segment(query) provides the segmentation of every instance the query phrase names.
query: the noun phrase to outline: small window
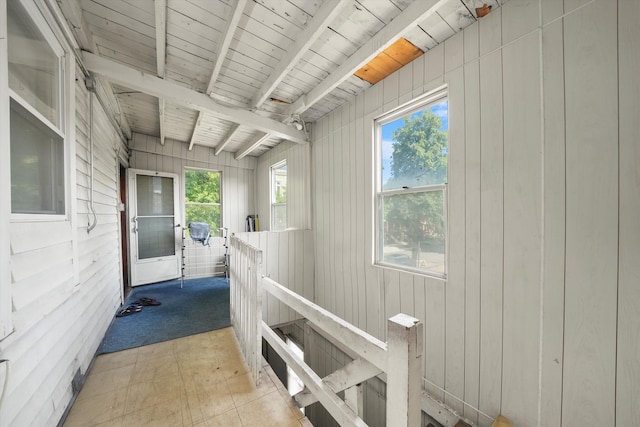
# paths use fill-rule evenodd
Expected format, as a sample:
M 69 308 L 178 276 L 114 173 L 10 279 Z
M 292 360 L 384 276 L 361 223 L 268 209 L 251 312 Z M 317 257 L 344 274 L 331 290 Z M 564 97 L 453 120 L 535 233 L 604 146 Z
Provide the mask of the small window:
M 204 222 L 210 224 L 212 236 L 216 233 L 222 225 L 221 210 L 221 173 L 212 171 L 187 169 L 185 172 L 185 224 L 187 225 L 192 222 Z
M 446 188 L 448 172 L 448 103 L 445 91 L 439 91 L 392 112 L 375 120 L 377 154 L 376 217 L 376 263 L 433 275 L 440 277 L 446 277 Z
M 10 1 L 7 5 L 8 72 L 10 93 L 11 211 L 15 214 L 36 214 L 65 215 L 65 139 L 63 98 L 64 52 L 33 4 L 26 2 Z
M 286 159 L 280 162 L 271 166 L 271 231 L 285 230 L 287 227 L 287 170 Z

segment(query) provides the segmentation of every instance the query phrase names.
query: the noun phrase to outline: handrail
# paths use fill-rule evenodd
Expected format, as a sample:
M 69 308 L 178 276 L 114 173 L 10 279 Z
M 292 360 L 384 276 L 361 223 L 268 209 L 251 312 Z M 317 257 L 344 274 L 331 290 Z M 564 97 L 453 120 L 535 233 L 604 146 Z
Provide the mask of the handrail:
M 305 384 L 305 389 L 293 398 L 302 407 L 318 400 L 341 426 L 367 426 L 363 419 L 362 382 L 386 372 L 387 382 L 387 426 L 419 426 L 421 419 L 421 385 L 422 375 L 423 325 L 419 320 L 404 314 L 398 314 L 387 321 L 387 343 L 383 342 L 262 274 L 261 268 L 262 252 L 234 236 L 230 239 L 232 244 L 231 280 L 232 322 L 242 349 L 255 380 L 259 382 L 260 364 L 256 364 L 255 357 L 258 347 L 255 341 L 261 342 L 263 337 Z M 263 291 L 273 296 L 309 320 L 323 335 L 327 335 L 353 351 L 360 358 L 322 379 L 303 361 L 299 359 L 267 324 L 262 321 L 261 300 Z M 345 397 L 343 401 L 337 394 L 343 391 Z

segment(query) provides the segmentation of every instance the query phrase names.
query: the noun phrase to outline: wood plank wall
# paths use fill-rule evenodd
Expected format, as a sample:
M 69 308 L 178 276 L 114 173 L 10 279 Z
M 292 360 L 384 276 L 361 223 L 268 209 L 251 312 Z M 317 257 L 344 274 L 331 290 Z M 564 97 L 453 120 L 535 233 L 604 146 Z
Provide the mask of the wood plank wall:
M 213 149 L 196 145 L 190 152 L 187 144 L 167 138 L 164 145 L 160 145 L 160 138 L 134 133 L 130 145 L 131 153 L 130 164 L 132 168 L 155 171 L 174 173 L 180 177 L 180 207 L 184 208 L 184 168 L 197 168 L 221 172 L 222 186 L 222 222 L 224 227 L 228 227 L 230 233 L 244 231 L 246 216 L 255 212 L 254 170 L 257 160 L 253 157 L 246 157 L 239 161 L 235 160 L 232 153 L 224 151 L 215 157 Z M 218 263 L 223 261 L 224 251 L 222 239 L 216 237 L 211 240 L 211 246 L 203 246 L 187 240 L 185 256 L 185 277 L 192 278 L 210 276 L 221 271 Z M 211 230 L 213 236 L 219 236 L 219 230 Z M 183 217 L 184 211 L 178 214 Z
M 383 340 L 385 319 L 402 310 L 425 321 L 425 389 L 475 423 L 487 427 L 500 412 L 520 426 L 636 425 L 640 423 L 639 392 L 640 295 L 638 291 L 640 235 L 640 153 L 637 120 L 640 107 L 640 61 L 637 48 L 639 7 L 635 2 L 610 0 L 549 2 L 542 0 L 512 0 L 318 121 L 314 127 L 311 164 L 316 265 L 316 302 Z M 447 281 L 372 266 L 373 209 L 373 118 L 443 84 L 448 84 L 450 108 L 449 239 Z M 330 361 L 318 361 L 319 368 Z
M 260 218 L 260 230 L 270 230 L 271 220 L 270 179 L 270 170 L 271 166 L 283 160 L 287 159 L 287 228 L 302 229 L 307 229 L 311 228 L 310 213 L 310 176 L 309 172 L 310 164 L 310 144 L 301 145 L 288 141 L 284 141 L 277 146 L 259 157 L 257 161 L 256 172 L 256 212 Z
M 263 274 L 309 300 L 314 302 L 314 287 L 315 259 L 314 255 L 313 234 L 311 230 L 286 230 L 288 231 L 236 233 L 236 236 L 263 251 Z M 293 321 L 301 318 L 298 314 L 272 296 L 263 293 L 263 320 L 271 326 L 275 326 Z
M 75 100 L 71 105 L 75 120 L 75 157 L 68 164 L 76 169 L 71 171 L 72 196 L 71 221 L 10 223 L 12 291 L 14 333 L 0 343 L 0 356 L 10 360 L 11 366 L 6 395 L 0 410 L 0 426 L 37 425 L 56 425 L 70 402 L 72 391 L 71 381 L 77 371 L 85 373 L 121 301 L 121 269 L 119 251 L 118 213 L 116 208 L 118 199 L 118 163 L 116 148 L 120 146 L 119 138 L 98 102 L 94 101 L 95 205 L 99 225 L 87 235 L 89 216 L 89 98 L 79 68 L 75 75 L 80 78 L 75 86 Z

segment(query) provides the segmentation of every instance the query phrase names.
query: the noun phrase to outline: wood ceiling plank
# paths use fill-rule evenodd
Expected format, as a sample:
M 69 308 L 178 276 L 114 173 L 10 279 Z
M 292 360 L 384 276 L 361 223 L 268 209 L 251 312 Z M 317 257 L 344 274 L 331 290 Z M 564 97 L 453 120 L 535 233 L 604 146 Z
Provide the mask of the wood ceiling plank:
M 387 49 L 384 52 L 392 58 L 404 66 L 424 54 L 424 52 L 420 49 L 404 38 L 400 38 L 397 42 L 392 45 Z
M 135 30 L 135 32 L 151 37 L 155 37 L 155 29 L 153 23 L 139 21 L 115 10 L 109 8 L 103 5 L 90 0 L 83 2 L 83 12 L 92 14 L 104 19 L 109 22 L 113 23 Z

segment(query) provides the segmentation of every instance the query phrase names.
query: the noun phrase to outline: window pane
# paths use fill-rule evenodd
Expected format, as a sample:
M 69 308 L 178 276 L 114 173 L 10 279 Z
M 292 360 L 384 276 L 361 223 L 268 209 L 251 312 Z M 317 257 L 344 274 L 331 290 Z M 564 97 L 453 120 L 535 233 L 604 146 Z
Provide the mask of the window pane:
M 11 99 L 10 127 L 11 131 L 11 183 L 12 213 L 65 214 L 64 191 L 64 143 L 62 138 L 39 120 L 17 102 Z
M 445 239 L 446 225 L 444 209 L 444 191 L 425 192 L 381 197 L 381 207 L 383 218 L 381 226 L 380 259 L 387 263 L 415 268 L 440 274 L 445 274 Z
M 405 187 L 414 188 L 427 185 L 442 184 L 447 182 L 448 127 L 448 103 L 446 99 L 435 104 L 431 104 L 420 110 L 393 121 L 380 126 L 381 137 L 380 146 L 382 191 L 391 190 Z
M 273 198 L 272 203 L 287 203 L 287 172 L 286 163 L 282 164 L 282 165 L 272 168 L 273 180 Z
M 287 226 L 286 215 L 286 204 L 282 204 L 280 205 L 272 205 L 273 231 L 285 230 Z
M 185 204 L 185 220 L 187 225 L 192 222 L 204 222 L 209 224 L 211 228 L 211 234 L 216 235 L 221 226 L 220 215 L 220 205 Z M 188 235 L 189 231 L 187 228 L 186 232 Z
M 18 1 L 8 1 L 7 5 L 8 11 L 7 23 L 8 37 L 8 58 L 9 84 L 10 88 L 37 110 L 53 124 L 59 127 L 60 123 L 59 99 L 60 71 L 60 59 L 48 43 L 45 38 Z
M 185 202 L 208 203 L 220 203 L 220 173 L 207 171 L 195 170 L 185 170 Z
M 139 216 L 164 215 L 174 215 L 174 209 L 173 178 L 168 177 L 137 175 L 136 179 L 137 199 L 137 211 Z

